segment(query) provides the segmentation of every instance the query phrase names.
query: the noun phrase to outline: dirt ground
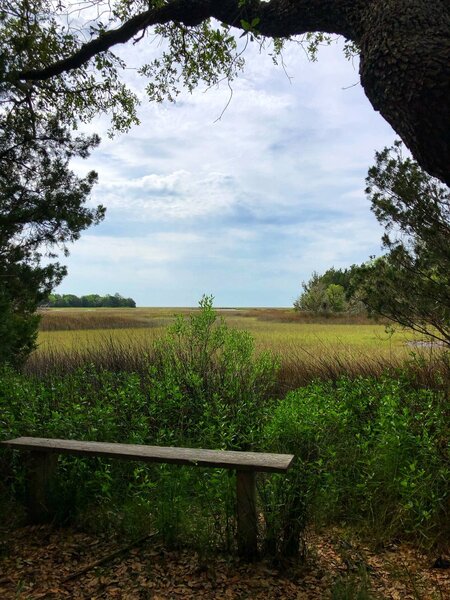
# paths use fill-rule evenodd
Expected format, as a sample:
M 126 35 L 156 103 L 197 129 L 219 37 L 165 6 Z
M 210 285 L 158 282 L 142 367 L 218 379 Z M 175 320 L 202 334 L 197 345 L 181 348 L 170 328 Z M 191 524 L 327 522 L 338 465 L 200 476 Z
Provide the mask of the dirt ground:
M 428 556 L 404 544 L 391 546 L 376 554 L 363 545 L 350 541 L 342 532 L 334 531 L 324 535 L 310 534 L 308 544 L 308 558 L 305 565 L 275 565 L 265 561 L 249 565 L 225 556 L 203 556 L 191 551 L 167 551 L 151 537 L 134 545 L 105 535 L 96 536 L 69 529 L 58 529 L 47 526 L 33 526 L 10 531 L 0 531 L 0 600 L 112 599 L 129 600 L 209 599 L 290 600 L 342 599 L 443 600 L 450 600 L 450 572 L 444 555 L 436 564 L 437 556 Z M 105 561 L 95 567 L 97 561 L 106 557 Z

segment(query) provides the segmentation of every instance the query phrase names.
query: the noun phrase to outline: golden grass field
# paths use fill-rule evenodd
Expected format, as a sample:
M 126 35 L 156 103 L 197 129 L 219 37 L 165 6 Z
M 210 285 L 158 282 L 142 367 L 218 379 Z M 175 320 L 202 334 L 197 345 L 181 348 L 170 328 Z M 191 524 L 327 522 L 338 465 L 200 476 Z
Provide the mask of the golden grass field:
M 353 355 L 362 358 L 367 356 L 390 358 L 406 356 L 411 352 L 410 341 L 414 339 L 412 333 L 398 330 L 393 333 L 386 333 L 386 326 L 364 318 L 343 316 L 318 319 L 297 314 L 291 309 L 262 309 L 218 309 L 217 311 L 231 327 L 247 330 L 253 335 L 258 349 L 270 349 L 283 355 L 302 355 L 304 359 L 331 354 Z M 113 344 L 139 348 L 150 346 L 157 337 L 161 336 L 176 314 L 187 314 L 196 309 L 176 308 L 97 309 L 67 309 L 47 309 L 42 312 L 41 329 L 39 333 L 37 354 L 47 351 L 80 352 Z
M 229 326 L 250 332 L 254 339 L 256 351 L 269 350 L 276 354 L 281 365 L 277 378 L 279 393 L 302 386 L 315 379 L 334 380 L 341 376 L 378 376 L 385 371 L 408 366 L 421 374 L 424 381 L 440 362 L 440 348 L 413 345 L 419 338 L 410 332 L 399 329 L 388 333 L 386 325 L 363 317 L 343 315 L 326 318 L 319 318 L 297 313 L 293 309 L 271 308 L 216 309 Z M 88 365 L 114 371 L 146 371 L 154 356 L 154 342 L 165 333 L 177 313 L 187 315 L 199 309 L 177 308 L 100 308 L 96 309 L 78 308 L 55 309 L 43 309 L 37 349 L 28 360 L 26 368 L 29 374 L 63 373 Z

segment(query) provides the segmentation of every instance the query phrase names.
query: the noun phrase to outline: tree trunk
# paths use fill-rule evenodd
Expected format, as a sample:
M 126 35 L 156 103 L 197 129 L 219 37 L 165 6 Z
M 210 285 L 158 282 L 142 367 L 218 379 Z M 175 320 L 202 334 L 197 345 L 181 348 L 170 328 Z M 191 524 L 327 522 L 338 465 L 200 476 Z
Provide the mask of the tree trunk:
M 446 0 L 381 0 L 370 2 L 362 23 L 360 75 L 363 88 L 372 105 L 391 125 L 411 151 L 414 157 L 425 170 L 450 185 L 450 1 Z

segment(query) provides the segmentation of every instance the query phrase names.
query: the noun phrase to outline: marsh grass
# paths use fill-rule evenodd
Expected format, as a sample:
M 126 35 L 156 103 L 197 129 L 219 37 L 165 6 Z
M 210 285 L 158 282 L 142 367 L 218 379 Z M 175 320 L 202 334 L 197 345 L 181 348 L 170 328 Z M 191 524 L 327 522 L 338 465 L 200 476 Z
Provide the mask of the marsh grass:
M 315 318 L 289 309 L 224 309 L 216 311 L 225 321 L 230 328 L 246 330 L 253 336 L 257 352 L 272 351 L 280 357 L 282 366 L 279 382 L 280 392 L 302 385 L 318 377 L 333 378 L 344 373 L 376 375 L 388 366 L 397 366 L 411 355 L 407 343 L 412 336 L 404 332 L 386 333 L 385 326 L 360 316 L 344 316 Z M 135 309 L 48 309 L 42 312 L 41 328 L 38 341 L 39 346 L 26 365 L 26 373 L 69 372 L 86 364 L 92 364 L 100 368 L 142 372 L 152 355 L 155 341 L 164 335 L 167 327 L 175 321 L 175 313 L 186 316 L 198 314 L 198 309 L 176 308 L 139 308 Z
M 163 330 L 141 335 L 141 330 L 120 330 L 120 336 L 113 330 L 79 331 L 69 338 L 62 332 L 52 332 L 52 339 L 41 342 L 40 349 L 30 357 L 24 369 L 25 374 L 40 376 L 69 373 L 88 364 L 98 369 L 144 373 L 155 360 L 155 344 L 162 337 Z M 379 352 L 355 348 L 348 344 L 328 343 L 316 339 L 307 344 L 292 343 L 264 343 L 256 344 L 256 352 L 270 351 L 277 355 L 280 361 L 280 368 L 277 379 L 277 396 L 317 379 L 333 380 L 343 375 L 354 376 L 377 376 L 389 369 L 399 368 L 412 357 L 411 352 Z M 427 357 L 422 364 L 429 366 L 429 358 L 433 356 L 433 352 L 427 349 L 420 349 L 420 356 Z
M 385 326 L 356 317 L 351 323 L 342 323 L 335 319 L 318 319 L 314 322 L 307 322 L 296 313 L 287 309 L 217 310 L 230 329 L 243 329 L 252 335 L 257 353 L 268 351 L 279 356 L 280 369 L 277 379 L 277 397 L 317 379 L 334 380 L 341 376 L 378 376 L 387 371 L 393 372 L 406 364 L 421 382 L 435 381 L 435 371 L 442 368 L 440 358 L 443 354 L 442 349 L 425 347 L 414 349 L 407 344 L 414 338 L 411 334 L 401 330 L 394 333 L 387 331 Z M 88 364 L 98 369 L 145 373 L 154 361 L 155 343 L 165 335 L 168 326 L 175 321 L 175 311 L 187 318 L 198 313 L 197 309 L 157 309 L 53 309 L 45 311 L 39 336 L 39 346 L 29 359 L 25 367 L 26 374 L 42 376 L 53 373 L 69 373 Z
M 318 341 L 315 350 L 299 346 L 292 346 L 281 355 L 280 370 L 278 376 L 278 393 L 280 397 L 285 393 L 303 386 L 316 380 L 335 381 L 343 376 L 354 378 L 361 376 L 368 377 L 378 377 L 386 372 L 400 369 L 405 363 L 405 358 L 399 355 L 357 351 L 347 346 L 331 346 Z
M 59 343 L 54 339 L 52 343 L 42 344 L 38 351 L 32 354 L 23 368 L 24 374 L 35 377 L 45 377 L 69 374 L 88 366 L 96 371 L 105 370 L 115 372 L 143 373 L 147 372 L 149 364 L 153 362 L 154 350 L 153 339 L 148 337 L 140 342 L 134 336 L 129 344 L 126 339 L 120 339 L 102 332 L 101 336 L 90 335 L 89 339 L 81 336 L 72 339 L 70 344 Z M 95 343 L 92 343 L 92 338 L 95 338 Z
M 256 319 L 265 322 L 292 323 L 315 324 L 339 324 L 362 325 L 371 325 L 375 321 L 364 314 L 335 313 L 316 315 L 306 312 L 301 312 L 285 308 L 253 308 L 251 309 L 235 309 L 233 313 L 236 316 Z M 382 319 L 376 322 L 383 325 L 388 323 Z
M 40 331 L 72 331 L 83 330 L 135 328 L 150 328 L 166 326 L 172 320 L 175 309 L 142 309 L 120 308 L 115 309 L 107 308 L 82 309 L 78 308 L 74 309 L 41 309 L 39 313 L 41 318 L 40 323 Z
M 181 314 L 186 315 L 198 313 L 198 308 L 166 308 L 151 307 L 147 308 L 64 308 L 40 309 L 39 313 L 41 317 L 40 331 L 74 330 L 81 329 L 107 329 L 139 327 L 151 327 L 165 325 L 174 320 L 174 315 Z M 257 308 L 245 309 L 234 308 L 230 309 L 216 309 L 218 315 L 223 316 L 231 326 L 238 321 L 241 326 L 247 321 L 258 321 L 267 326 L 268 323 L 293 324 L 334 325 L 386 325 L 384 321 L 377 322 L 363 315 L 342 314 L 315 316 L 308 313 L 301 313 L 285 308 Z

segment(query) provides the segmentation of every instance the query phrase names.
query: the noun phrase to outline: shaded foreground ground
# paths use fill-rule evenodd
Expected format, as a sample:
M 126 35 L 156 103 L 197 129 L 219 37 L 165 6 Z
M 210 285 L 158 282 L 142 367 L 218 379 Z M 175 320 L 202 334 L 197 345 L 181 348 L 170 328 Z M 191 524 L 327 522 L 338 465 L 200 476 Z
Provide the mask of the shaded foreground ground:
M 69 598 L 80 599 L 166 600 L 171 599 L 281 599 L 316 600 L 324 598 L 348 599 L 447 600 L 450 596 L 450 569 L 433 568 L 436 556 L 427 556 L 405 545 L 394 545 L 376 554 L 365 547 L 349 541 L 342 532 L 334 531 L 324 535 L 311 535 L 309 541 L 309 557 L 306 566 L 279 569 L 266 562 L 247 566 L 227 557 L 202 557 L 191 551 L 168 552 L 150 538 L 99 566 L 68 580 L 64 580 L 101 558 L 128 545 L 124 542 L 104 535 L 96 536 L 67 529 L 54 529 L 49 526 L 20 528 L 14 531 L 0 531 L 0 599 L 31 600 L 45 598 L 52 600 Z

